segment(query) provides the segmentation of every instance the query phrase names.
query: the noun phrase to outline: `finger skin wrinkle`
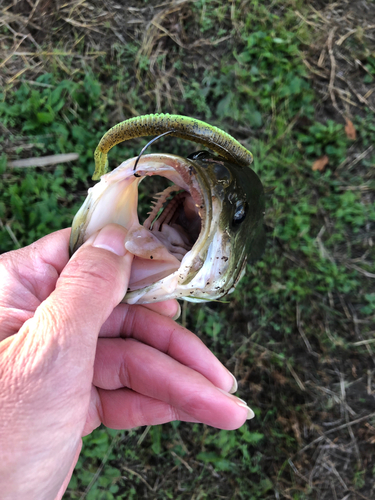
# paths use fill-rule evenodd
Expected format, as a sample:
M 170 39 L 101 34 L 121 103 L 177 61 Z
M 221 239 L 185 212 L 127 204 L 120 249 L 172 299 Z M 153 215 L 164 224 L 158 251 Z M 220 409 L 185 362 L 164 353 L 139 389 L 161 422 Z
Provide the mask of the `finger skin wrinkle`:
M 170 332 L 166 335 L 165 343 L 166 341 L 166 343 L 163 350 L 166 354 L 172 357 L 173 357 L 173 349 L 172 347 L 175 341 L 175 337 L 177 332 L 177 329 L 176 328 L 172 328 Z
M 68 269 L 64 270 L 60 276 L 64 281 L 67 280 L 68 286 L 72 281 L 76 285 L 86 289 L 92 289 L 92 281 L 95 281 L 96 287 L 99 283 L 104 288 L 109 287 L 113 282 L 113 278 L 116 274 L 117 270 L 113 264 L 109 262 L 106 266 L 97 266 L 95 262 L 86 262 L 82 265 L 82 260 L 78 262 L 71 261 Z M 98 272 L 98 268 L 101 272 Z M 57 284 L 59 288 L 59 282 Z
M 127 306 L 124 309 L 124 313 L 122 318 L 121 327 L 121 332 L 129 332 L 129 336 L 133 336 L 133 332 L 135 332 L 137 327 L 136 325 L 137 317 L 139 312 L 139 306 L 135 306 L 131 307 Z
M 129 370 L 128 361 L 126 357 L 124 356 L 121 360 L 118 371 L 118 380 L 119 384 L 123 387 L 131 388 L 133 387 L 131 377 L 131 370 Z M 129 342 L 133 342 L 130 340 L 126 341 Z

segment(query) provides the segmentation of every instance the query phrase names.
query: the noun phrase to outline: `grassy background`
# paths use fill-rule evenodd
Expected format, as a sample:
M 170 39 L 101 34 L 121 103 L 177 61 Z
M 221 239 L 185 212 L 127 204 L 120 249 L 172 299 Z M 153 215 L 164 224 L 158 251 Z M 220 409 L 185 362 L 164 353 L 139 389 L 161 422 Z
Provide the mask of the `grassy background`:
M 230 2 L 211 0 L 164 2 L 134 0 L 125 5 L 113 1 L 19 1 L 1 10 L 0 173 L 0 251 L 21 247 L 52 231 L 68 226 L 92 182 L 93 152 L 102 134 L 115 123 L 136 115 L 157 112 L 181 113 L 203 119 L 228 131 L 254 153 L 254 166 L 265 186 L 276 188 L 266 201 L 267 248 L 262 260 L 250 268 L 228 304 L 183 304 L 182 322 L 198 334 L 239 380 L 239 394 L 254 410 L 257 417 L 235 432 L 220 431 L 203 426 L 179 423 L 121 432 L 101 428 L 85 439 L 83 451 L 65 499 L 111 500 L 124 498 L 183 499 L 369 499 L 374 497 L 375 390 L 374 371 L 375 295 L 374 291 L 375 177 L 375 26 L 375 6 L 373 0 L 325 2 L 234 0 Z M 78 161 L 42 168 L 12 168 L 11 160 L 70 152 L 79 153 Z M 146 138 L 115 147 L 109 155 L 111 167 L 138 153 Z M 186 155 L 198 148 L 186 142 L 165 137 L 152 150 Z M 322 171 L 312 168 L 321 157 L 328 162 Z

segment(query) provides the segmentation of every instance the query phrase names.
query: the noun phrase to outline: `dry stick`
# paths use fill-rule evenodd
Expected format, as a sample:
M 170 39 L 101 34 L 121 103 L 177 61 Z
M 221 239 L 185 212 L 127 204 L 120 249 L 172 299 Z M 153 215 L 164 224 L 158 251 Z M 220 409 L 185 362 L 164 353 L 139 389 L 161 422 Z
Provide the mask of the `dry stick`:
M 42 61 L 32 66 L 28 66 L 22 69 L 12 77 L 8 79 L 6 83 L 9 85 L 10 84 L 14 81 L 20 76 L 24 73 L 29 70 L 33 70 L 41 65 L 42 65 Z
M 98 478 L 107 462 L 111 453 L 113 449 L 120 439 L 120 435 L 117 433 L 113 438 L 102 460 L 100 465 L 97 469 L 89 484 L 88 485 L 85 490 L 80 497 L 80 500 L 84 500 L 87 495 Z
M 350 92 L 346 91 L 335 86 L 333 87 L 333 91 L 336 91 L 340 96 L 341 100 L 342 100 L 353 106 L 357 107 L 361 107 L 358 105 L 347 97 L 346 95 L 345 97 L 345 93 L 350 95 Z M 340 112 L 343 116 L 343 114 L 341 111 Z
M 0 218 L 0 227 L 1 229 L 5 229 L 13 242 L 17 247 L 17 248 L 21 248 L 21 246 L 14 233 L 11 228 L 9 224 L 7 223 L 4 225 Z
M 334 35 L 338 27 L 334 27 L 331 31 L 328 37 L 327 41 L 327 45 L 330 58 L 331 66 L 330 80 L 328 88 L 332 102 L 336 110 L 342 115 L 342 113 L 339 109 L 337 105 L 336 98 L 334 92 L 334 83 L 336 71 L 336 63 L 334 55 L 332 46 L 333 40 Z
M 351 82 L 347 80 L 343 77 L 339 76 L 336 77 L 345 82 L 353 93 L 361 103 L 366 105 L 369 106 L 369 104 L 366 98 L 360 95 L 355 89 Z
M 27 39 L 27 35 L 24 35 L 21 40 L 17 45 L 15 49 L 12 52 L 12 53 L 7 56 L 0 64 L 0 68 L 5 65 L 8 61 L 8 60 L 12 58 L 12 57 L 16 52 L 19 47 L 25 39 L 26 37 Z
M 331 483 L 331 488 L 334 498 L 334 500 L 338 500 L 337 497 L 336 491 L 334 485 L 334 483 Z
M 286 364 L 288 368 L 295 380 L 297 384 L 301 390 L 306 392 L 306 389 L 303 383 L 300 379 L 289 361 L 287 361 Z
M 328 76 L 320 71 L 314 69 L 311 65 L 307 59 L 303 59 L 304 64 L 306 65 L 309 70 L 310 71 L 315 74 L 319 76 L 324 79 L 328 79 Z
M 37 7 L 40 2 L 40 0 L 36 0 L 35 4 L 34 5 L 28 18 L 28 23 L 31 20 L 35 12 Z
M 341 372 L 339 374 L 340 380 L 340 384 L 342 399 L 343 403 L 344 401 L 343 410 L 345 414 L 345 419 L 347 423 L 349 423 L 348 406 L 346 402 L 346 395 L 344 378 Z M 361 467 L 361 458 L 357 442 L 352 429 L 351 427 L 348 427 L 348 431 L 352 441 L 357 457 L 357 465 L 359 471 Z
M 315 444 L 321 441 L 326 438 L 326 435 L 343 429 L 347 427 L 355 425 L 360 422 L 370 418 L 375 417 L 375 412 L 372 413 L 367 415 L 359 418 L 351 422 L 343 424 L 337 427 L 326 432 L 321 436 L 320 436 L 313 441 L 297 452 L 297 454 L 299 454 L 305 451 Z
M 345 490 L 347 491 L 348 489 L 347 485 L 345 483 L 338 472 L 333 463 L 329 461 L 330 462 L 323 463 L 322 466 L 334 474 L 337 478 Z
M 42 167 L 50 165 L 54 165 L 68 162 L 76 160 L 79 158 L 79 154 L 75 153 L 70 153 L 68 154 L 58 154 L 49 156 L 30 158 L 20 160 L 10 161 L 7 163 L 9 167 L 14 168 Z
M 149 490 L 155 492 L 155 489 L 137 472 L 123 465 L 120 467 L 127 472 L 134 475 L 140 479 L 147 487 Z
M 344 263 L 345 267 L 355 270 L 362 274 L 368 278 L 375 278 L 375 274 L 369 272 L 354 264 L 349 264 L 345 262 Z
M 357 28 L 351 30 L 342 36 L 340 38 L 337 42 L 336 40 L 336 45 L 341 46 L 344 41 L 352 35 L 357 32 Z
M 358 29 L 356 28 L 351 30 L 350 31 L 342 36 L 341 37 L 336 43 L 336 45 L 341 46 L 344 41 L 349 37 L 358 31 Z M 362 27 L 360 28 L 364 31 L 372 29 L 375 29 L 375 25 L 371 25 L 369 26 Z
M 140 437 L 137 442 L 137 446 L 140 446 L 146 437 L 149 432 L 151 428 L 151 425 L 148 425 L 145 429 L 144 431 Z
M 299 471 L 295 465 L 289 457 L 288 462 L 290 466 L 297 476 L 298 476 L 307 483 L 309 482 L 309 479 L 307 478 L 301 473 Z
M 306 346 L 309 353 L 316 357 L 320 357 L 319 356 L 316 352 L 314 352 L 309 341 L 306 336 L 302 327 L 301 320 L 301 312 L 300 308 L 299 303 L 297 303 L 296 310 L 296 318 L 297 328 Z
M 368 148 L 362 153 L 352 162 L 348 165 L 348 171 L 364 158 L 373 150 L 373 146 L 372 145 Z M 342 168 L 347 164 L 347 160 L 344 160 L 337 168 L 337 170 Z
M 69 24 L 70 24 L 75 27 L 79 27 L 94 31 L 104 36 L 105 34 L 101 31 L 96 28 L 97 27 L 92 26 L 76 21 L 72 19 L 66 18 L 62 18 L 63 20 Z
M 367 100 L 372 94 L 375 90 L 375 88 L 372 88 L 362 97 Z M 372 107 L 371 109 L 373 109 Z
M 364 340 L 359 327 L 358 320 L 355 310 L 351 303 L 349 301 L 348 305 L 352 315 L 352 319 L 354 326 L 355 332 L 362 342 Z M 375 366 L 375 358 L 372 350 L 370 345 L 367 342 L 366 347 L 366 348 Z
M 362 340 L 357 342 L 352 343 L 352 346 L 360 346 L 368 344 L 375 343 L 375 338 L 371 338 L 373 339 Z M 367 333 L 369 335 L 375 335 L 375 330 Z
M 192 467 L 181 457 L 178 455 L 172 450 L 171 453 L 174 457 L 182 463 L 191 474 L 193 471 Z

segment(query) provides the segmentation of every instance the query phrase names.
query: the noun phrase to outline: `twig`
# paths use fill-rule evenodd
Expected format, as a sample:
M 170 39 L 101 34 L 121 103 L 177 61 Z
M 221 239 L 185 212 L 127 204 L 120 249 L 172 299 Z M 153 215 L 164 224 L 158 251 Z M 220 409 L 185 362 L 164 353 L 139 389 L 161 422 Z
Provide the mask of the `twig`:
M 113 437 L 112 441 L 107 450 L 102 460 L 100 465 L 96 471 L 93 477 L 83 493 L 82 494 L 80 498 L 80 500 L 84 500 L 86 496 L 94 484 L 101 473 L 113 449 L 119 440 L 120 439 L 120 435 L 118 434 Z
M 288 462 L 289 464 L 292 469 L 298 477 L 299 477 L 307 483 L 309 482 L 309 479 L 304 476 L 304 475 L 299 472 L 297 468 L 294 464 L 290 458 L 289 457 Z
M 0 221 L 0 228 L 5 229 L 8 233 L 11 239 L 18 249 L 19 248 L 22 247 L 21 246 L 14 233 L 8 223 L 5 224 L 5 226 L 1 220 Z
M 368 344 L 375 343 L 375 338 L 370 338 L 372 339 L 363 340 L 356 342 L 351 345 L 355 346 L 359 346 Z M 375 331 L 372 331 L 368 332 L 368 335 L 374 335 L 375 333 Z
M 304 385 L 293 368 L 290 362 L 288 361 L 287 360 L 286 364 L 288 368 L 296 382 L 299 387 L 302 391 L 306 391 L 306 389 Z
M 365 270 L 360 267 L 353 264 L 349 264 L 345 262 L 344 261 L 344 265 L 349 268 L 350 268 L 359 272 L 365 276 L 369 278 L 375 278 L 375 274 L 369 272 Z
M 147 425 L 145 429 L 140 437 L 137 442 L 137 446 L 140 446 L 146 437 L 150 430 L 151 426 L 152 425 Z
M 367 415 L 359 418 L 351 422 L 343 424 L 326 432 L 321 436 L 320 436 L 307 445 L 296 453 L 301 454 L 315 444 L 325 439 L 327 435 L 336 432 L 345 428 L 351 426 L 355 425 L 360 422 L 370 418 L 375 417 L 375 412 L 372 413 Z
M 352 162 L 348 165 L 348 171 L 360 161 L 368 155 L 373 149 L 373 145 L 372 145 L 368 148 L 362 153 Z M 342 169 L 347 163 L 347 159 L 345 159 L 337 168 L 337 170 Z
M 336 72 L 336 63 L 334 55 L 332 46 L 333 42 L 333 38 L 335 33 L 338 27 L 334 27 L 331 31 L 328 37 L 327 41 L 327 45 L 331 63 L 331 67 L 330 80 L 328 88 L 332 102 L 336 110 L 341 114 L 342 114 L 337 105 L 336 98 L 334 92 L 334 84 Z
M 45 167 L 43 166 L 54 165 L 64 163 L 77 160 L 79 158 L 79 154 L 75 153 L 71 153 L 67 154 L 60 154 L 48 156 L 31 158 L 24 159 L 20 160 L 10 161 L 7 163 L 9 167 L 14 168 Z
M 29 22 L 32 18 L 36 10 L 38 5 L 40 2 L 40 0 L 36 0 L 35 4 L 34 4 L 32 9 L 28 18 L 28 20 Z
M 333 464 L 331 463 L 333 462 L 328 462 L 322 464 L 324 468 L 325 468 L 334 474 L 338 479 L 342 486 L 343 486 L 344 490 L 348 490 L 347 486 L 339 474 L 337 470 Z
M 316 357 L 320 357 L 319 356 L 316 352 L 314 352 L 309 341 L 306 336 L 306 335 L 303 330 L 301 323 L 301 312 L 300 308 L 299 303 L 297 303 L 296 308 L 296 318 L 297 328 L 306 346 L 309 353 Z
M 193 471 L 192 467 L 182 458 L 179 456 L 178 456 L 172 449 L 171 454 L 183 464 L 190 473 L 194 472 Z
M 155 491 L 153 487 L 151 487 L 148 483 L 140 474 L 133 470 L 123 465 L 120 467 L 127 472 L 134 475 L 140 479 L 147 487 L 150 491 Z
M 357 28 L 350 30 L 349 32 L 342 36 L 340 38 L 337 42 L 336 40 L 336 45 L 341 46 L 344 41 L 352 35 L 357 32 Z
M 354 308 L 351 303 L 347 303 L 350 309 L 352 315 L 355 332 L 362 342 L 364 340 L 359 327 L 357 315 Z M 368 352 L 371 357 L 374 364 L 375 366 L 375 358 L 372 350 L 370 345 L 366 342 L 366 348 Z
M 8 61 L 8 60 L 12 58 L 12 57 L 16 52 L 18 48 L 23 42 L 27 36 L 26 34 L 19 42 L 13 52 L 7 56 L 0 64 L 0 68 L 5 65 Z

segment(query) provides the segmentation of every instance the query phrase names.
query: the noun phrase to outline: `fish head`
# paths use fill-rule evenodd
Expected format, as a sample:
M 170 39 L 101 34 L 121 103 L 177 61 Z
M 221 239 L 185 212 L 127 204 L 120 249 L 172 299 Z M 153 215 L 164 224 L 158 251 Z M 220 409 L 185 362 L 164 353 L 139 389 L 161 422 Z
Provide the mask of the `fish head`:
M 186 158 L 167 154 L 150 154 L 141 157 L 134 172 L 135 158 L 128 160 L 111 172 L 102 176 L 100 182 L 90 189 L 86 200 L 74 218 L 70 242 L 70 250 L 73 254 L 90 236 L 109 223 L 121 224 L 127 231 L 125 246 L 134 256 L 128 290 L 122 301 L 133 304 L 154 302 L 175 298 L 193 301 L 216 300 L 233 291 L 246 269 L 246 264 L 259 258 L 264 248 L 263 216 L 264 212 L 264 193 L 262 184 L 256 173 L 249 167 L 243 167 L 211 153 L 199 151 Z M 157 195 L 147 219 L 141 224 L 138 217 L 138 185 L 145 177 L 158 175 L 169 179 L 173 185 Z

